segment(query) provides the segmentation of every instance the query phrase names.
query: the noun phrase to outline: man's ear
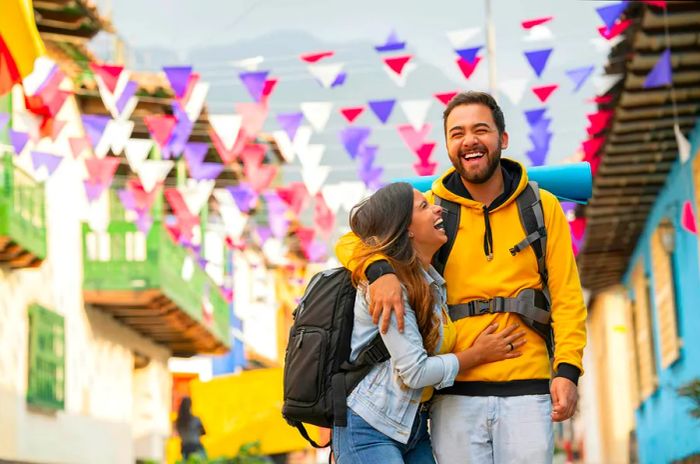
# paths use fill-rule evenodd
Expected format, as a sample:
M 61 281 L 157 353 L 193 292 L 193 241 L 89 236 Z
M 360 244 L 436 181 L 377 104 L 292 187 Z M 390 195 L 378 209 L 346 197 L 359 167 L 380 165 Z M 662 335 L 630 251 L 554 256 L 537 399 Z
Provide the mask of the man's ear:
M 508 148 L 508 145 L 509 137 L 507 132 L 504 132 L 501 136 L 501 148 L 504 149 Z

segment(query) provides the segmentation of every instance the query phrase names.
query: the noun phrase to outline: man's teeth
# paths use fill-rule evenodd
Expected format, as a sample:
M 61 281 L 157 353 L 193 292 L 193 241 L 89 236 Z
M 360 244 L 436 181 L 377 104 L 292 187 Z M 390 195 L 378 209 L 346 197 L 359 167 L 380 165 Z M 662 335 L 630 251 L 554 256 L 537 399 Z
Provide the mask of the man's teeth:
M 484 154 L 483 152 L 476 152 L 474 153 L 470 153 L 463 155 L 463 158 L 467 160 L 479 158 L 485 155 Z
M 445 228 L 444 227 L 443 221 L 444 220 L 440 219 L 434 223 L 434 228 L 439 229 Z

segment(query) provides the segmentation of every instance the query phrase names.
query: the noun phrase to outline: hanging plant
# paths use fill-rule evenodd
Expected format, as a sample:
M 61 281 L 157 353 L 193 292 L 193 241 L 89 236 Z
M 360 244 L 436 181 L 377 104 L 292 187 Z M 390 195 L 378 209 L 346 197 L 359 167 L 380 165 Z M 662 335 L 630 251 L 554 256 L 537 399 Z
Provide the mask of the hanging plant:
M 697 378 L 692 381 L 684 385 L 677 389 L 677 394 L 680 396 L 685 397 L 689 399 L 693 402 L 694 406 L 689 412 L 691 416 L 695 418 L 700 419 L 700 378 Z

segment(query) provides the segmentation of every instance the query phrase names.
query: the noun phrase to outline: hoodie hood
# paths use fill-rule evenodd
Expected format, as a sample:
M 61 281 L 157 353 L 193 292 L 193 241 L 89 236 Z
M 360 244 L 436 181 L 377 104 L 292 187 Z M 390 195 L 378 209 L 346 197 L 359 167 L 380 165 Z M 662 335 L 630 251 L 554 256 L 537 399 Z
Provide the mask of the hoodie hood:
M 491 205 L 487 205 L 490 212 L 495 211 L 513 202 L 517 197 L 525 188 L 528 182 L 527 173 L 525 169 L 519 162 L 505 158 L 501 158 L 500 167 L 503 171 L 504 177 L 504 186 L 505 190 Z M 441 176 L 433 182 L 431 189 L 437 196 L 445 199 L 473 209 L 483 210 L 484 205 L 472 199 L 455 168 L 451 167 Z

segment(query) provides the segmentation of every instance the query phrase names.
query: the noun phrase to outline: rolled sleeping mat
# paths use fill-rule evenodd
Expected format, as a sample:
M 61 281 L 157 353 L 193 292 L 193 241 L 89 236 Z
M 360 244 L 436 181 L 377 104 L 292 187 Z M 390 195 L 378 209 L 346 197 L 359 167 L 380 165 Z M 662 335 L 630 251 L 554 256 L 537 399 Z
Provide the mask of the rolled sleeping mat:
M 586 162 L 569 163 L 569 164 L 528 167 L 526 169 L 529 179 L 537 182 L 540 187 L 552 193 L 561 201 L 568 201 L 585 204 L 592 195 L 592 176 L 590 164 Z M 439 176 L 420 176 L 408 178 L 394 179 L 394 181 L 401 181 L 410 183 L 418 190 L 424 192 L 430 190 L 433 183 Z

